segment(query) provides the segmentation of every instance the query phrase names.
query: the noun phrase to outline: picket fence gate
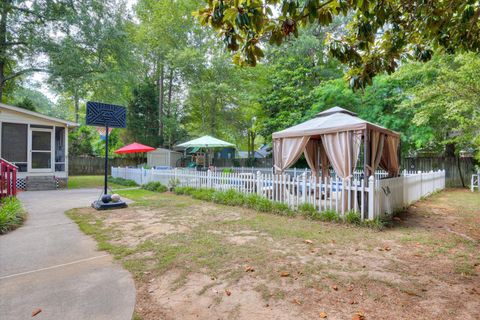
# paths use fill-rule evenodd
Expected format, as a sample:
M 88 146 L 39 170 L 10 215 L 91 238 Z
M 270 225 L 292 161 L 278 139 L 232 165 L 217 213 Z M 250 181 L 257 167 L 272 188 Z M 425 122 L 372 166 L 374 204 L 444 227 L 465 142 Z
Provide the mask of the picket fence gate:
M 471 179 L 471 191 L 474 192 L 476 188 L 478 192 L 479 190 L 480 192 L 480 172 L 476 173 L 478 174 L 472 174 Z
M 287 173 L 280 174 L 256 172 L 223 172 L 199 171 L 180 168 L 166 170 L 162 169 L 151 169 L 112 167 L 112 176 L 133 180 L 140 185 L 152 182 L 159 182 L 168 186 L 186 186 L 198 188 L 209 188 L 217 190 L 227 190 L 232 189 L 245 194 L 256 194 L 272 201 L 284 203 L 293 210 L 297 210 L 301 206 L 307 204 L 313 207 L 320 212 L 332 210 L 343 216 L 350 211 L 358 212 L 362 219 L 372 220 L 378 217 L 404 209 L 413 202 L 445 187 L 445 172 L 441 171 L 425 173 L 404 171 L 401 177 L 385 179 L 383 173 L 372 176 L 367 180 L 362 179 L 360 173 L 355 173 L 352 178 L 343 180 L 337 177 L 331 177 L 319 178 L 306 172 L 299 175 L 294 175 Z

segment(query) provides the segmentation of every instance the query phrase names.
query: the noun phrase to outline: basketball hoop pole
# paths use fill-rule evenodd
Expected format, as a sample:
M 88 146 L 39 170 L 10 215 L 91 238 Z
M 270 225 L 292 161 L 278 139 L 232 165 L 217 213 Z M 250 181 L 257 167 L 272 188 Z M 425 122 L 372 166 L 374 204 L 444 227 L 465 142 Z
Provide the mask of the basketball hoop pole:
M 105 159 L 104 178 L 104 193 L 105 195 L 108 194 L 107 189 L 108 189 L 107 186 L 108 180 L 107 182 L 108 170 L 108 143 L 109 133 L 109 129 L 108 125 L 105 126 L 106 130 L 105 149 Z

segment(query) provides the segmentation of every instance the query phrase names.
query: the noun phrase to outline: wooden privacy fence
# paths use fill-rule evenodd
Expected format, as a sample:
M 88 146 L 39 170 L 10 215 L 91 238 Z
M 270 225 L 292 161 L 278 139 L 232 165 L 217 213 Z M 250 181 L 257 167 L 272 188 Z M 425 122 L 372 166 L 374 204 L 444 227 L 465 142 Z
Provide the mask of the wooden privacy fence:
M 69 175 L 104 175 L 104 158 L 98 157 L 74 157 L 70 156 L 68 160 L 69 166 L 68 164 Z M 111 166 L 133 166 L 139 163 L 139 160 L 127 158 L 110 158 L 109 161 L 109 170 Z
M 199 171 L 183 169 L 164 170 L 111 167 L 112 176 L 133 180 L 139 184 L 145 184 L 152 181 L 159 182 L 165 185 L 188 186 L 198 188 L 211 188 L 217 190 L 227 190 L 232 189 L 245 194 L 256 194 L 272 201 L 284 203 L 294 210 L 298 209 L 301 205 L 308 204 L 320 212 L 332 210 L 343 216 L 350 211 L 359 212 L 362 220 L 367 219 L 371 220 L 402 209 L 411 203 L 431 193 L 444 188 L 445 184 L 445 175 L 444 171 L 424 173 L 410 173 L 404 172 L 405 176 L 391 179 L 374 179 L 373 176 L 366 180 L 355 177 L 343 180 L 337 177 L 327 178 L 319 178 L 305 173 L 295 176 L 289 174 L 257 173 L 229 173 L 206 171 Z

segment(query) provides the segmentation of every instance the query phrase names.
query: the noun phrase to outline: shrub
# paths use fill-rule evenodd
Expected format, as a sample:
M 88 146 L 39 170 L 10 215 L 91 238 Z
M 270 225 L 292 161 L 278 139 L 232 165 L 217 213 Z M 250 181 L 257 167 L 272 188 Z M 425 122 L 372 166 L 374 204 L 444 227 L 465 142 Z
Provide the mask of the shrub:
M 335 222 L 339 222 L 341 220 L 337 212 L 333 210 L 328 210 L 321 212 L 319 216 L 320 220 L 327 221 Z
M 26 215 L 23 209 L 19 200 L 14 197 L 3 198 L 0 204 L 0 234 L 5 233 L 18 227 L 22 224 L 25 219 Z
M 273 202 L 272 205 L 272 209 L 271 207 L 272 212 L 279 215 L 290 216 L 294 216 L 295 214 L 295 212 L 289 208 L 287 204 L 277 202 Z
M 359 225 L 361 222 L 361 218 L 359 213 L 354 211 L 348 211 L 345 215 L 345 222 L 352 224 L 354 224 Z
M 222 170 L 222 173 L 234 173 L 233 169 L 229 168 L 226 168 Z
M 155 192 L 165 192 L 167 191 L 167 187 L 163 185 L 159 182 L 149 182 L 149 183 L 142 185 L 142 189 L 143 189 Z
M 209 201 L 213 201 L 213 195 L 215 192 L 215 190 L 213 189 L 193 189 L 190 194 L 191 194 L 192 197 L 199 200 Z
M 298 210 L 300 213 L 301 214 L 307 218 L 315 220 L 319 220 L 321 218 L 320 214 L 317 210 L 312 204 L 304 203 L 299 206 Z
M 245 203 L 247 207 L 258 211 L 265 212 L 271 212 L 272 210 L 272 203 L 271 201 L 256 194 L 251 194 L 247 196 L 246 195 Z
M 187 187 L 176 187 L 174 190 L 175 193 L 179 195 L 191 195 L 195 188 L 186 186 Z
M 213 202 L 232 206 L 243 206 L 245 203 L 245 195 L 239 192 L 232 189 L 230 189 L 226 191 L 215 191 L 212 198 Z
M 109 176 L 108 179 L 109 182 L 124 186 L 138 186 L 138 185 L 135 181 L 127 179 L 125 179 L 118 177 L 115 178 L 111 176 Z
M 180 180 L 174 178 L 170 178 L 172 179 L 169 179 L 168 186 L 173 189 L 174 189 L 180 184 Z

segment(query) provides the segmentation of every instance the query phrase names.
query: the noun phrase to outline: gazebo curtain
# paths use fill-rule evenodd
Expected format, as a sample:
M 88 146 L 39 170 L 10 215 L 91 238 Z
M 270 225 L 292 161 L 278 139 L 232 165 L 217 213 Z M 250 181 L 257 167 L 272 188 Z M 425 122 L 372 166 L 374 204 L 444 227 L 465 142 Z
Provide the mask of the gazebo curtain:
M 344 131 L 330 134 L 326 134 L 322 135 L 322 142 L 329 160 L 338 176 L 344 179 L 349 178 L 353 173 L 358 159 L 361 142 L 361 133 L 353 131 Z
M 373 175 L 377 168 L 383 155 L 384 144 L 385 138 L 385 134 L 377 131 L 371 131 L 370 138 L 370 161 L 368 165 L 367 164 L 368 176 Z
M 298 137 L 278 139 L 274 139 L 274 159 L 275 163 L 274 166 L 276 170 L 282 171 L 286 169 L 295 163 L 304 151 L 307 144 L 310 138 L 308 135 L 303 137 Z
M 330 176 L 329 169 L 330 163 L 340 178 L 345 179 L 351 177 L 355 168 L 359 156 L 362 131 L 343 131 L 334 133 L 321 135 L 321 139 L 312 139 L 308 136 L 282 138 L 274 139 L 274 166 L 276 170 L 281 172 L 294 164 L 303 152 L 311 170 L 318 176 L 321 162 L 322 177 L 326 177 Z M 369 175 L 373 174 L 378 166 L 385 170 L 392 176 L 398 175 L 399 169 L 399 164 L 397 156 L 397 152 L 399 145 L 399 138 L 376 131 L 371 131 L 370 138 L 370 161 L 367 167 Z
M 399 172 L 399 164 L 397 152 L 401 140 L 397 137 L 391 136 L 387 136 L 383 150 L 381 159 L 379 163 L 380 167 L 388 172 L 390 176 L 398 176 Z

